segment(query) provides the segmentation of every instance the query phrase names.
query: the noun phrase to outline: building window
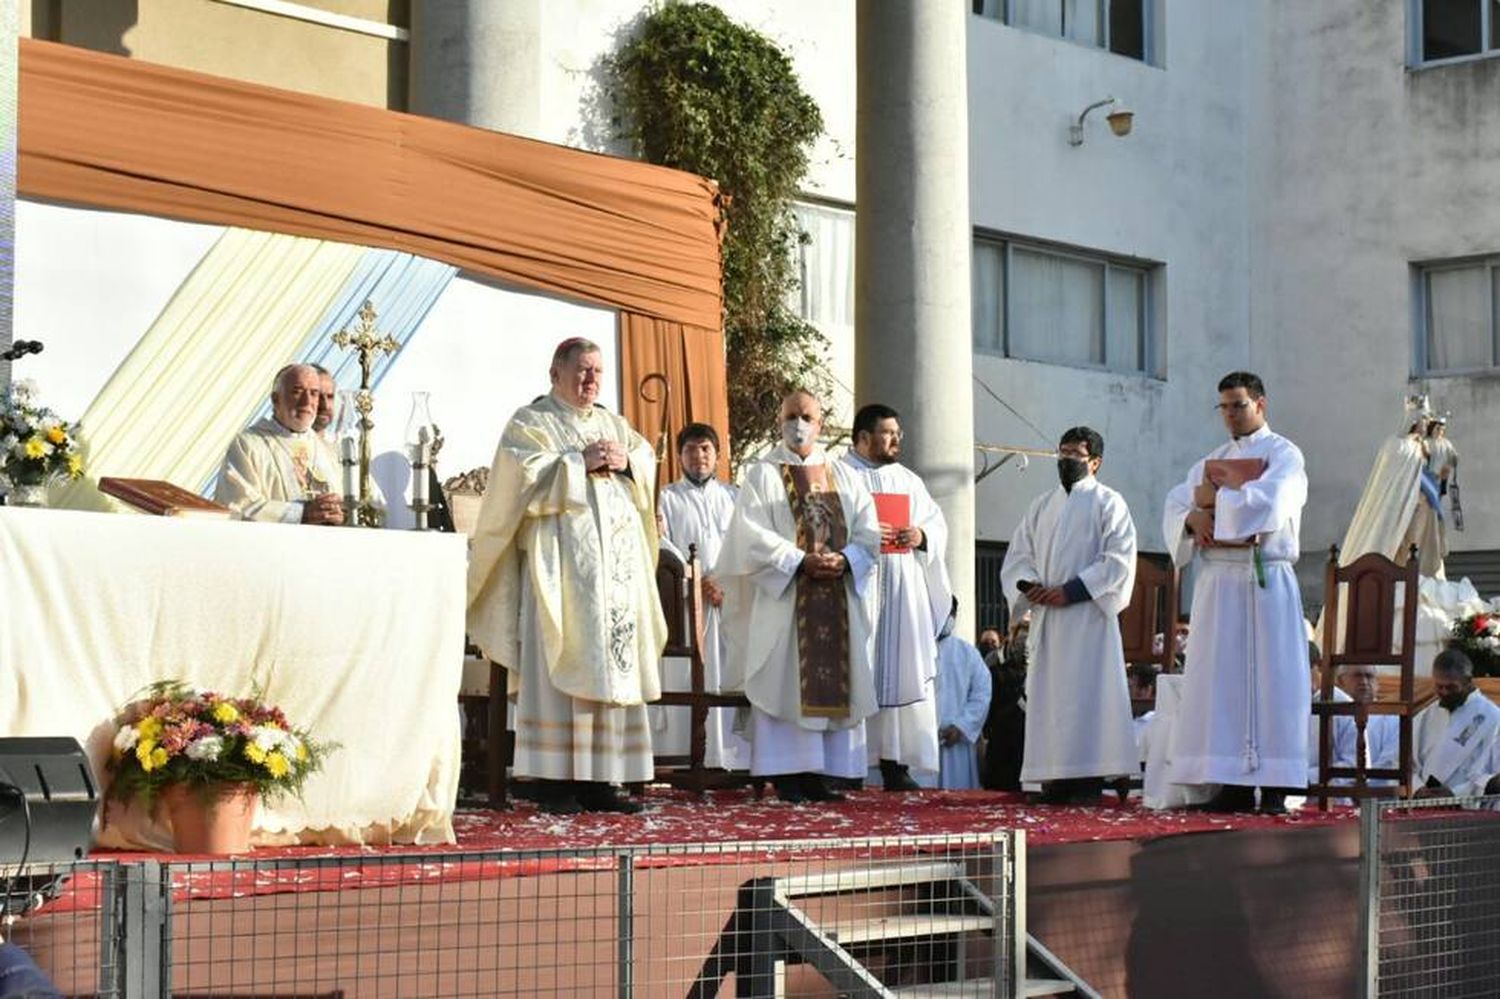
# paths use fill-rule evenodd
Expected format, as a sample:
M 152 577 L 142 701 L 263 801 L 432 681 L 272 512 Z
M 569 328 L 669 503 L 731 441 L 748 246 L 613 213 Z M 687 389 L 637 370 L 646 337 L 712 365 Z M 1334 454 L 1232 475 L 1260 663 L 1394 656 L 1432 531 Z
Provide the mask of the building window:
M 1093 47 L 1103 48 L 1120 55 L 1147 62 L 1153 61 L 1150 50 L 1152 0 L 973 0 L 972 12 L 1015 27 Z
M 1409 22 L 1411 29 L 1411 61 L 1413 65 L 1475 58 L 1500 54 L 1500 0 L 1408 0 Z
M 825 332 L 837 327 L 852 327 L 854 322 L 854 230 L 855 216 L 852 210 L 817 204 L 799 203 L 793 205 L 797 223 L 803 237 L 798 247 L 799 298 L 792 306 L 801 318 Z
M 1419 373 L 1433 375 L 1450 375 L 1487 372 L 1500 368 L 1500 329 L 1500 255 L 1483 260 L 1427 265 L 1418 269 L 1418 338 Z
M 1080 250 L 983 235 L 975 237 L 972 271 L 973 341 L 976 351 L 1048 363 L 1160 375 L 1156 361 L 1153 297 L 1156 265 Z

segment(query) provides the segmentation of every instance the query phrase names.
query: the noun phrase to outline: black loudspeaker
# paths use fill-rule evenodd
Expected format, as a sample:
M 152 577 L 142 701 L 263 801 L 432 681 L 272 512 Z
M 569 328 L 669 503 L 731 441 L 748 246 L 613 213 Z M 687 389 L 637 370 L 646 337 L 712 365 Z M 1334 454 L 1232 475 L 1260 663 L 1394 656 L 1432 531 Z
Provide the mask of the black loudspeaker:
M 93 827 L 98 801 L 97 785 L 86 755 L 77 740 L 67 737 L 27 737 L 23 738 L 0 738 L 0 871 L 13 870 L 25 854 L 27 865 L 66 862 L 84 858 L 93 842 Z M 27 847 L 28 810 L 30 831 Z

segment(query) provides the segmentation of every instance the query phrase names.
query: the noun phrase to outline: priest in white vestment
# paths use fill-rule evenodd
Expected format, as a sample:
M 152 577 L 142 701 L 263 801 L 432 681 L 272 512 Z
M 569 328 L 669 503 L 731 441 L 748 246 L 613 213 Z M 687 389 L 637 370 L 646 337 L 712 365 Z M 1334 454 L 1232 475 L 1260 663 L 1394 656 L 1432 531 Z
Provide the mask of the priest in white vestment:
M 321 379 L 314 366 L 288 365 L 277 374 L 271 395 L 272 417 L 261 420 L 236 436 L 229 445 L 215 490 L 215 500 L 231 508 L 244 520 L 335 525 L 343 523 L 342 497 L 338 494 L 339 466 L 331 444 L 312 429 L 321 401 Z
M 1415 719 L 1413 735 L 1413 786 L 1418 797 L 1476 796 L 1487 793 L 1487 787 L 1500 771 L 1500 709 L 1473 684 L 1472 663 L 1462 651 L 1453 648 L 1440 653 L 1431 667 L 1437 701 L 1423 710 Z
M 556 813 L 640 810 L 611 785 L 651 780 L 655 772 L 646 703 L 660 697 L 660 658 L 668 634 L 654 579 L 658 544 L 653 504 L 655 462 L 652 448 L 623 418 L 594 404 L 604 371 L 598 346 L 576 337 L 560 344 L 552 360 L 550 394 L 516 411 L 501 436 L 473 537 L 468 578 L 468 627 L 472 641 L 493 660 L 509 668 L 510 692 L 515 699 L 515 775 L 539 780 L 541 807 Z
M 956 620 L 957 602 L 955 598 L 951 603 L 952 609 L 937 642 L 938 665 L 936 678 L 938 731 L 940 749 L 938 786 L 945 789 L 976 789 L 980 787 L 977 744 L 990 708 L 992 684 L 989 668 L 974 645 L 952 633 Z
M 945 565 L 947 526 L 942 512 L 917 474 L 900 463 L 902 434 L 897 411 L 877 402 L 860 408 L 853 423 L 853 448 L 841 459 L 860 476 L 875 500 L 882 541 L 874 583 L 865 593 L 871 619 L 876 622 L 873 664 L 878 711 L 867 723 L 870 763 L 880 768 L 882 786 L 888 791 L 914 790 L 921 786 L 910 776 L 911 769 L 930 776 L 938 770 L 937 715 L 933 682 L 937 666 L 937 636 L 948 617 L 953 597 Z M 890 504 L 883 515 L 881 503 Z
M 1041 800 L 1047 803 L 1097 803 L 1106 777 L 1137 773 L 1139 767 L 1118 617 L 1130 600 L 1135 576 L 1137 548 L 1135 528 L 1124 498 L 1095 478 L 1102 461 L 1104 440 L 1093 428 L 1076 427 L 1064 432 L 1059 447 L 1058 472 L 1061 483 L 1035 500 L 1014 532 L 1001 570 L 1003 590 L 1015 616 L 1031 607 L 1030 666 L 1027 677 L 1027 722 L 1021 781 L 1045 783 Z
M 725 590 L 724 618 L 729 653 L 726 683 L 743 688 L 750 702 L 751 774 L 771 776 L 780 797 L 791 802 L 839 799 L 824 777 L 862 778 L 867 768 L 865 721 L 877 708 L 871 664 L 873 629 L 862 593 L 871 582 L 880 539 L 873 501 L 858 477 L 842 462 L 830 462 L 817 441 L 822 425 L 822 405 L 812 394 L 798 390 L 782 403 L 782 443 L 744 470 L 739 497 L 715 570 Z
M 723 537 L 729 525 L 738 491 L 734 485 L 721 482 L 716 476 L 719 453 L 718 431 L 706 423 L 690 423 L 679 432 L 676 441 L 683 478 L 663 489 L 658 499 L 658 510 L 664 526 L 664 538 L 685 559 L 693 548 L 703 577 L 704 610 L 702 628 L 705 691 L 722 693 L 722 665 L 726 654 L 722 620 L 723 591 L 714 573 Z M 734 729 L 734 712 L 729 709 L 710 709 L 705 731 L 705 766 L 727 769 L 746 769 L 749 763 L 749 746 Z M 658 754 L 683 755 L 690 751 L 690 708 L 657 706 L 651 708 L 654 741 Z M 669 660 L 664 663 L 664 685 L 671 690 L 688 690 L 691 682 L 687 660 Z
M 1307 482 L 1301 450 L 1265 424 L 1265 390 L 1258 375 L 1235 371 L 1220 380 L 1218 408 L 1232 439 L 1198 462 L 1166 497 L 1163 528 L 1167 547 L 1179 567 L 1198 559 L 1185 661 L 1183 699 L 1173 730 L 1168 779 L 1175 784 L 1220 784 L 1222 789 L 1201 807 L 1215 811 L 1252 811 L 1255 807 L 1255 787 L 1261 787 L 1261 811 L 1284 813 L 1287 789 L 1305 787 L 1310 689 L 1307 668 L 1307 637 L 1294 565 L 1299 553 L 1300 514 L 1307 497 Z M 1243 464 L 1218 464 L 1218 459 L 1240 459 Z M 1251 467 L 1259 469 L 1253 479 L 1245 473 Z

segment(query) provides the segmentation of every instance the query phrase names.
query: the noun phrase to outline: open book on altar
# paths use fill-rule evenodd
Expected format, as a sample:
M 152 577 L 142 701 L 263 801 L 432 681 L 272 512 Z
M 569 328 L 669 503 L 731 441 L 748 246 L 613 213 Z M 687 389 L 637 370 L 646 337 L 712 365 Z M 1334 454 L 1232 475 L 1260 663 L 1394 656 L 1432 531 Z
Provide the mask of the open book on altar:
M 234 513 L 226 506 L 206 499 L 170 482 L 158 480 L 103 477 L 98 482 L 99 490 L 146 513 L 161 516 L 201 517 L 231 519 Z
M 1256 480 L 1263 474 L 1266 463 L 1262 458 L 1224 458 L 1206 460 L 1204 468 L 1205 481 L 1221 488 L 1240 489 L 1248 482 Z
M 898 530 L 910 527 L 910 495 L 902 493 L 876 493 L 871 494 L 876 508 L 877 520 Z M 881 554 L 902 553 L 910 551 L 910 547 L 882 541 Z

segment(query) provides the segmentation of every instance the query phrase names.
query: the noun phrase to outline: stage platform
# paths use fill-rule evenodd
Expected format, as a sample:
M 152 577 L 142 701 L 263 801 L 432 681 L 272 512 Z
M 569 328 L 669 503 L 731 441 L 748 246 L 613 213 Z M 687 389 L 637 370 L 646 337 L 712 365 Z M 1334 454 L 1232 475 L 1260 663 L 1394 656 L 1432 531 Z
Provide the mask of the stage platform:
M 1105 996 L 1290 996 L 1350 994 L 1353 985 L 1358 822 L 1350 809 L 1272 817 L 1149 812 L 1132 803 L 1088 807 L 1028 806 L 1020 796 L 983 792 L 855 792 L 843 803 L 793 806 L 742 791 L 711 792 L 704 798 L 654 787 L 640 815 L 547 816 L 525 801 L 506 811 L 466 810 L 457 815 L 458 845 L 263 849 L 229 863 L 194 857 L 100 853 L 95 860 L 131 863 L 147 859 L 170 865 L 173 986 L 197 993 L 388 995 L 610 995 L 618 984 L 609 971 L 620 954 L 613 934 L 620 867 L 610 848 L 651 847 L 635 860 L 634 959 L 645 995 L 683 995 L 721 934 L 744 886 L 759 878 L 832 870 L 849 863 L 837 844 L 874 838 L 887 843 L 864 859 L 898 855 L 903 863 L 929 863 L 940 851 L 900 846 L 945 836 L 956 842 L 1005 829 L 1025 830 L 1029 932 Z M 65 894 L 34 917 L 43 953 L 66 956 L 98 938 L 94 920 L 107 877 L 78 874 Z M 835 994 L 808 966 L 791 966 L 786 981 L 789 995 Z M 965 846 L 968 868 L 989 879 L 986 850 Z M 971 946 L 970 963 L 994 959 L 982 933 Z M 722 852 L 688 848 L 695 844 L 734 844 Z M 431 970 L 421 980 L 401 977 L 419 966 Z M 798 840 L 794 850 L 768 846 Z

